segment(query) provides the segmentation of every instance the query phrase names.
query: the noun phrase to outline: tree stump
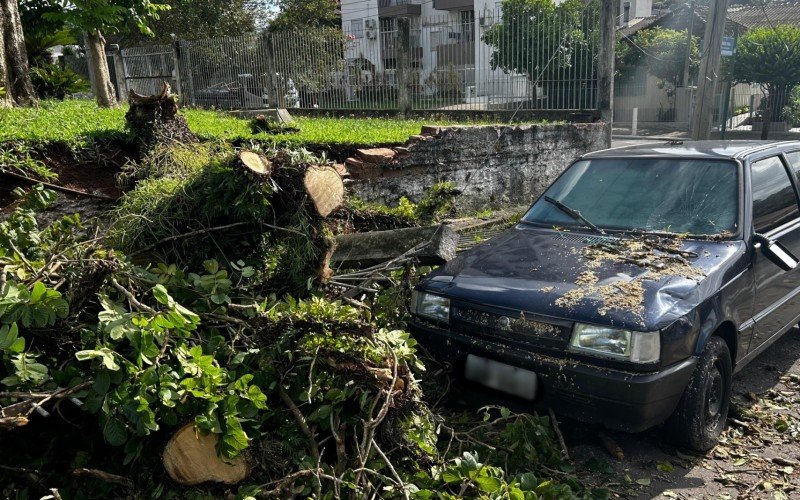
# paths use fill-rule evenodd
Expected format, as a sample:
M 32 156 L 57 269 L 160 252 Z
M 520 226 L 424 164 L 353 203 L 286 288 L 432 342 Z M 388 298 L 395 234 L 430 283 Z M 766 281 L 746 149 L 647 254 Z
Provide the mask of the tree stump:
M 129 97 L 130 108 L 126 114 L 126 123 L 138 141 L 146 148 L 152 148 L 155 144 L 172 142 L 191 143 L 199 142 L 197 138 L 190 130 L 184 117 L 178 114 L 178 107 L 176 96 L 172 94 L 170 86 L 165 81 L 161 93 L 150 96 L 143 96 L 132 90 Z
M 182 485 L 195 485 L 207 482 L 215 482 L 227 484 L 237 484 L 249 476 L 250 468 L 245 459 L 240 456 L 227 463 L 217 456 L 216 446 L 218 441 L 218 435 L 214 434 L 203 435 L 191 422 L 178 430 L 167 443 L 163 456 L 164 467 L 171 479 Z

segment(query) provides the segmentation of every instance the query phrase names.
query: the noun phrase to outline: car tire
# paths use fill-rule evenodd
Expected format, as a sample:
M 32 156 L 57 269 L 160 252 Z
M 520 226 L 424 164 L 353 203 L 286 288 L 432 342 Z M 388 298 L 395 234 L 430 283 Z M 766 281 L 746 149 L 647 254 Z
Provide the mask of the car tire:
M 707 343 L 698 361 L 689 384 L 683 394 L 677 408 L 665 424 L 665 428 L 674 443 L 696 451 L 705 452 L 715 446 L 724 427 L 729 409 L 732 385 L 732 363 L 729 350 L 724 340 L 716 336 L 712 336 Z

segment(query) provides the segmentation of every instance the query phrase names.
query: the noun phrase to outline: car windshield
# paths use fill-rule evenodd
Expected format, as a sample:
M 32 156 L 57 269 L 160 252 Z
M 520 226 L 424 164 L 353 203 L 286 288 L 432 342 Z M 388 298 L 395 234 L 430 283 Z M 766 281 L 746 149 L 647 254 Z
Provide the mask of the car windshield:
M 523 218 L 523 222 L 548 226 L 571 227 L 587 227 L 586 223 L 568 213 L 559 204 L 579 213 L 582 217 L 602 230 L 615 230 L 678 233 L 706 236 L 737 232 L 738 216 L 738 167 L 734 162 L 717 160 L 620 158 L 577 161 L 557 180 L 531 208 Z

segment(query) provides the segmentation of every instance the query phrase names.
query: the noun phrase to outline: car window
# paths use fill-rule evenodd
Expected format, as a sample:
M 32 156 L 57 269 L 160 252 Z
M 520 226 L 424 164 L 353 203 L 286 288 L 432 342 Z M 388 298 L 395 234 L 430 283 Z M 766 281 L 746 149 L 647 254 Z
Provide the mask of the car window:
M 577 211 L 598 227 L 609 230 L 633 230 L 684 233 L 695 235 L 715 235 L 737 232 L 739 187 L 738 180 L 739 166 L 732 161 L 674 158 L 616 158 L 577 161 L 545 192 L 545 196 L 559 201 Z M 542 196 L 524 217 L 525 222 L 548 226 L 577 227 L 582 225 L 547 200 Z
M 797 217 L 799 212 L 796 196 L 790 180 L 789 175 L 779 157 L 772 157 L 752 163 L 751 167 L 752 177 L 753 209 L 753 219 L 755 232 L 765 232 L 775 228 Z
M 800 150 L 795 152 L 791 152 L 786 154 L 790 166 L 797 176 L 800 176 Z

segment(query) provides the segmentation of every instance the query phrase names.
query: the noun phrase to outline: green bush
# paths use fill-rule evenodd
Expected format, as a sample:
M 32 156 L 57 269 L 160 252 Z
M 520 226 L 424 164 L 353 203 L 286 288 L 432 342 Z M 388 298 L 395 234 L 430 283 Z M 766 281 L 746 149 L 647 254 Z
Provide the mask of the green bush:
M 790 123 L 792 127 L 800 127 L 800 86 L 796 86 L 790 91 L 787 104 L 784 109 L 784 117 L 786 121 Z
M 70 69 L 54 64 L 46 64 L 41 66 L 32 68 L 31 73 L 31 77 L 35 90 L 40 98 L 56 98 L 62 100 L 68 95 L 84 91 L 88 89 L 88 82 L 79 75 Z

